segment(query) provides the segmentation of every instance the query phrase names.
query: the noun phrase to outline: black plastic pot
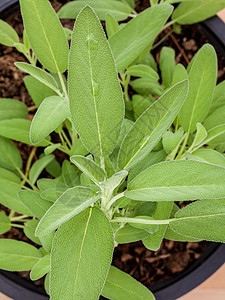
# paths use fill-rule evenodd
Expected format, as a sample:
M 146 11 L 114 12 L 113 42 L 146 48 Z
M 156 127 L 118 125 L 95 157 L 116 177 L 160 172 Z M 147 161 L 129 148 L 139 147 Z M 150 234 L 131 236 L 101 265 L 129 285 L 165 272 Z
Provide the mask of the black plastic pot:
M 213 274 L 215 271 L 225 263 L 225 244 L 214 243 L 210 243 L 206 250 L 202 253 L 201 257 L 194 262 L 184 271 L 174 276 L 173 278 L 165 280 L 149 287 L 154 293 L 157 300 L 174 300 L 189 292 L 200 284 Z M 47 300 L 49 298 L 42 289 L 23 279 L 14 273 L 0 270 L 0 292 L 16 300 Z M 199 24 L 193 25 L 198 27 L 199 30 L 203 32 L 210 42 L 225 59 L 225 24 L 216 16 Z M 18 9 L 18 0 L 0 0 L 0 18 L 5 19 Z

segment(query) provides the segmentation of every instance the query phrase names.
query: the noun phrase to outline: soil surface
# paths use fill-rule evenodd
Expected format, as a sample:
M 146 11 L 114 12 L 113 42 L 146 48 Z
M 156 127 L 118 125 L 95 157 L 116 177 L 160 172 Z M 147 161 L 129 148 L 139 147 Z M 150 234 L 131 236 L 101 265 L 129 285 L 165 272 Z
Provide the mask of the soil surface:
M 179 273 L 186 269 L 193 261 L 199 258 L 208 244 L 207 242 L 193 243 L 183 243 L 164 240 L 159 250 L 155 252 L 147 250 L 141 242 L 119 245 L 115 250 L 113 261 L 113 265 L 125 271 L 146 285 L 150 285 L 174 276 L 174 274 Z M 13 48 L 0 46 L 0 98 L 12 98 L 24 102 L 29 107 L 34 105 L 24 86 L 23 80 L 24 74 L 14 66 L 14 62 L 27 60 Z M 192 26 L 182 26 L 182 34 L 170 34 L 164 42 L 153 50 L 153 54 L 157 62 L 159 61 L 160 51 L 163 46 L 168 46 L 174 48 L 176 52 L 176 62 L 181 63 L 186 66 L 196 52 L 204 43 L 208 42 L 207 38 L 202 34 L 198 27 Z M 18 11 L 6 20 L 17 32 L 21 39 L 23 30 L 21 15 Z M 22 230 L 13 227 L 10 231 L 0 237 L 8 238 L 25 241 L 34 244 L 24 235 Z M 217 52 L 219 64 L 218 81 L 219 82 L 225 79 L 225 67 L 224 58 Z M 22 156 L 24 162 L 24 166 L 31 150 L 31 146 L 20 143 L 16 143 Z M 149 0 L 141 0 L 137 2 L 136 10 L 140 12 L 149 6 Z M 59 1 L 53 0 L 52 4 L 57 11 L 62 4 L 70 1 Z M 73 28 L 74 21 L 70 20 L 62 20 L 63 25 L 71 29 Z M 29 280 L 29 272 L 19 272 L 20 276 Z M 67 157 L 60 155 L 56 150 L 55 154 L 59 162 Z M 170 29 L 166 32 L 162 32 L 155 43 L 164 37 L 168 33 Z M 34 283 L 38 285 L 43 285 L 43 280 L 39 280 Z M 9 210 L 0 205 L 0 209 Z M 32 120 L 32 112 L 28 117 Z

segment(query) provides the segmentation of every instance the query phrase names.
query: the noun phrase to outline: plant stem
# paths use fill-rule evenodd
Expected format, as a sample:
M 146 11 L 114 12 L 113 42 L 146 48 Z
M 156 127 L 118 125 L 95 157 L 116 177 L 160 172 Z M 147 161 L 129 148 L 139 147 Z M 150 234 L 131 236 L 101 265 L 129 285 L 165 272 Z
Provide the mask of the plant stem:
M 13 222 L 14 221 L 18 221 L 24 219 L 28 217 L 27 215 L 20 215 L 22 216 L 13 217 L 9 219 Z
M 19 168 L 16 168 L 19 173 L 21 176 L 25 181 L 26 182 L 31 186 L 33 190 L 38 191 L 40 191 L 34 186 L 36 185 L 33 185 L 30 181 L 23 173 Z
M 112 204 L 119 199 L 124 196 L 124 193 L 121 193 L 117 195 L 109 201 L 106 207 L 107 210 L 109 210 Z
M 37 109 L 37 106 L 35 104 L 34 106 L 28 107 L 28 112 L 31 112 Z
M 152 46 L 151 50 L 155 49 L 156 48 L 163 42 L 168 38 L 173 31 L 174 30 L 170 30 L 167 34 L 166 32 L 166 35 L 160 40 L 155 44 Z
M 140 219 L 134 218 L 122 217 L 118 217 L 113 219 L 109 222 L 127 223 L 130 222 L 128 223 L 145 224 L 161 224 L 159 225 L 164 224 L 168 224 L 170 223 L 172 219 L 158 220 L 154 220 Z
M 32 151 L 31 152 L 27 161 L 27 163 L 25 171 L 25 177 L 28 178 L 29 171 L 31 166 L 32 161 L 36 152 L 36 147 L 33 147 Z M 21 184 L 23 187 L 26 181 L 24 177 L 23 180 Z
M 182 155 L 185 149 L 189 136 L 189 132 L 185 134 L 187 135 L 186 136 L 183 144 L 177 156 L 177 159 L 179 159 Z
M 63 129 L 62 130 L 61 132 L 64 139 L 68 145 L 70 149 L 72 146 L 72 145 L 67 136 Z
M 58 73 L 58 77 L 59 75 L 60 82 L 62 86 L 63 91 L 67 99 L 68 99 L 68 96 L 66 87 L 63 80 L 62 74 L 59 72 Z
M 15 211 L 13 210 L 11 210 L 9 216 L 8 215 L 9 219 L 12 219 L 15 214 Z
M 24 228 L 25 226 L 24 225 L 16 224 L 12 224 L 11 222 L 11 226 L 18 228 Z

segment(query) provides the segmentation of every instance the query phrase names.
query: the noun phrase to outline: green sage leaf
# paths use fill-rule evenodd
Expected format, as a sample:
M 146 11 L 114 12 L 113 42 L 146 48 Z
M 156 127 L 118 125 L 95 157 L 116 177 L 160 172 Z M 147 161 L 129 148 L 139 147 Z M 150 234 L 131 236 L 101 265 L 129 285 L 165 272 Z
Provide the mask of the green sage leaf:
M 0 20 L 0 44 L 2 44 L 6 46 L 9 46 L 13 47 L 15 43 L 18 43 L 19 41 L 19 37 L 16 31 L 6 22 L 2 20 Z
M 27 118 L 28 114 L 27 108 L 25 104 L 17 100 L 10 99 L 0 98 L 0 120 L 10 119 L 17 118 Z
M 31 271 L 30 276 L 31 280 L 37 280 L 41 278 L 50 271 L 50 254 L 47 254 L 38 261 L 33 267 Z
M 72 39 L 69 67 L 69 93 L 71 116 L 73 122 L 85 146 L 96 156 L 106 156 L 111 153 L 116 144 L 119 134 L 124 114 L 123 94 L 118 79 L 114 61 L 110 48 L 101 25 L 97 17 L 94 12 L 90 7 L 86 7 L 82 11 L 76 21 Z
M 11 222 L 9 218 L 5 213 L 6 212 L 2 211 L 0 213 L 0 234 L 3 234 L 10 230 L 11 226 Z

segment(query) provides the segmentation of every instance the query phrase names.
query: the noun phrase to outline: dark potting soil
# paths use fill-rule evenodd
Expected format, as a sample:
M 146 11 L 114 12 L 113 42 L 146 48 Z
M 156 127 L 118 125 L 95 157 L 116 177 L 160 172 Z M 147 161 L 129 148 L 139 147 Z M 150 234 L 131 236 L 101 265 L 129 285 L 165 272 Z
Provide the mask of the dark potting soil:
M 174 276 L 174 274 L 179 273 L 186 269 L 191 263 L 200 257 L 202 253 L 209 243 L 207 242 L 184 243 L 164 240 L 159 250 L 154 252 L 146 249 L 141 242 L 132 243 L 118 246 L 115 250 L 113 261 L 113 265 L 127 272 L 145 285 L 150 285 Z M 23 102 L 29 107 L 35 105 L 26 90 L 23 81 L 24 74 L 14 66 L 14 62 L 19 61 L 26 61 L 23 55 L 17 52 L 14 48 L 6 47 L 0 45 L 0 98 L 12 98 Z M 169 35 L 167 39 L 160 45 L 153 50 L 153 55 L 158 63 L 162 46 L 168 46 L 174 48 L 176 52 L 176 62 L 181 63 L 186 67 L 196 52 L 204 43 L 208 42 L 207 38 L 202 34 L 198 26 L 182 26 L 182 33 L 179 35 L 174 33 Z M 9 238 L 27 242 L 36 245 L 24 235 L 22 230 L 17 228 L 13 228 L 8 232 L 0 237 L 1 238 Z M 18 11 L 6 20 L 18 33 L 21 39 L 23 30 L 22 22 L 20 13 Z M 26 145 L 16 142 L 23 159 L 23 168 L 25 168 L 28 157 L 31 150 L 32 146 Z M 218 82 L 225 80 L 225 67 L 224 58 L 217 52 L 219 69 L 218 74 Z M 140 12 L 149 6 L 149 0 L 140 0 L 136 2 L 136 10 Z M 67 0 L 53 0 L 52 4 L 57 11 L 63 3 L 70 2 Z M 65 154 L 55 150 L 54 154 L 59 162 L 66 158 Z M 63 25 L 72 30 L 74 21 L 70 20 L 62 20 Z M 18 272 L 19 275 L 29 281 L 29 272 Z M 162 32 L 157 39 L 155 43 L 165 36 L 170 30 L 169 27 L 166 32 Z M 34 282 L 37 285 L 43 285 L 43 279 Z M 9 210 L 0 204 L 0 209 L 9 212 Z M 36 161 L 40 153 L 39 149 L 34 158 Z M 33 119 L 33 111 L 29 115 L 29 119 Z M 58 139 L 53 134 L 53 140 Z M 46 176 L 46 174 L 43 173 L 42 176 Z

